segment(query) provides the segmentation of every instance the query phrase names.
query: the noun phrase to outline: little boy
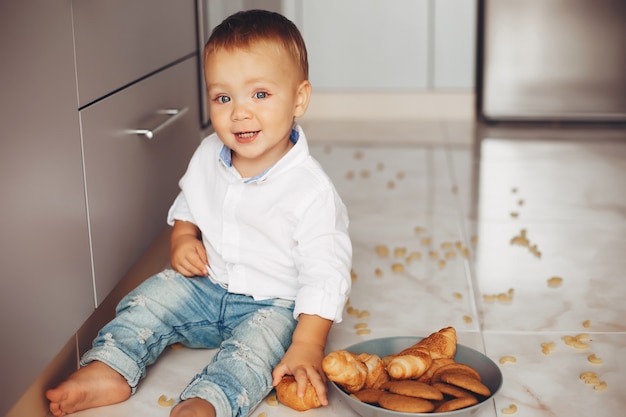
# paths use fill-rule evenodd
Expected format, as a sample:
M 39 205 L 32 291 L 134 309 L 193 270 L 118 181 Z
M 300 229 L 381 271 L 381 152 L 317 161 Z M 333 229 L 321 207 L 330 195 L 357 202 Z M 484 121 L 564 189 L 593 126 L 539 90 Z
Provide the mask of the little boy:
M 303 395 L 308 381 L 313 385 L 323 406 L 327 404 L 326 379 L 321 367 L 327 336 L 333 322 L 340 322 L 350 288 L 351 247 L 346 209 L 328 177 L 310 155 L 304 133 L 294 120 L 306 111 L 311 93 L 306 48 L 297 27 L 277 13 L 256 10 L 236 13 L 215 28 L 204 50 L 204 69 L 210 103 L 211 122 L 216 133 L 202 141 L 180 183 L 181 191 L 169 211 L 167 222 L 173 226 L 171 240 L 171 269 L 148 279 L 119 303 L 115 318 L 101 330 L 90 351 L 81 360 L 82 367 L 59 386 L 46 392 L 53 416 L 63 416 L 77 411 L 120 402 L 130 397 L 150 366 L 167 346 L 177 342 L 193 348 L 220 348 L 210 363 L 189 383 L 171 412 L 172 417 L 200 416 L 213 417 L 248 416 L 285 374 L 295 375 L 299 395 Z

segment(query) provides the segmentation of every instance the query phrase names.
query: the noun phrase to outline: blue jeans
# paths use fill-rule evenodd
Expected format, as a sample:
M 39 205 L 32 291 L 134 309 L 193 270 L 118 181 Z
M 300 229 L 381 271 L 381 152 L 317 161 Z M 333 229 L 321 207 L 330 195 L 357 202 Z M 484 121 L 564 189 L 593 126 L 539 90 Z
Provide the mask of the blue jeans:
M 201 398 L 210 402 L 215 408 L 219 417 L 247 416 L 272 389 L 272 370 L 282 358 L 290 344 L 296 321 L 293 317 L 294 301 L 275 299 L 256 301 L 250 296 L 232 294 L 206 277 L 187 278 L 172 270 L 165 270 L 147 280 L 121 300 L 117 308 L 116 317 L 101 330 L 93 343 L 93 348 L 82 357 L 81 366 L 95 360 L 103 362 L 124 376 L 134 393 L 139 382 L 145 375 L 147 366 L 153 363 L 168 345 L 178 343 L 195 348 L 219 348 L 218 352 L 200 374 L 196 375 L 182 393 L 180 399 Z

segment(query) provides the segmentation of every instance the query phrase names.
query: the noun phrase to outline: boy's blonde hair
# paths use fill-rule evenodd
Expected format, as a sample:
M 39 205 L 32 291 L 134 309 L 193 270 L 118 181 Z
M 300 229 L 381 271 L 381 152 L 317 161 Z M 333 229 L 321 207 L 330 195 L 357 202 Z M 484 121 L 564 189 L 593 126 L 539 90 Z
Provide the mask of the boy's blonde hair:
M 300 70 L 303 80 L 308 80 L 308 61 L 306 47 L 300 32 L 294 23 L 280 14 L 265 10 L 248 10 L 238 12 L 225 19 L 222 23 L 214 28 L 208 40 L 204 50 L 205 61 L 208 56 L 220 49 L 231 50 L 238 48 L 250 48 L 254 43 L 261 42 L 275 43 L 283 48 Z

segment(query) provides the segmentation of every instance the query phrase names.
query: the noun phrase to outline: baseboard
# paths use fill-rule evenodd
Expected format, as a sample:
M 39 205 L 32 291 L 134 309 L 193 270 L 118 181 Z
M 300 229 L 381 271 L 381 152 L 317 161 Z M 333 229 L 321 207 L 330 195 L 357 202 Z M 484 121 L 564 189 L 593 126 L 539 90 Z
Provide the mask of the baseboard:
M 319 92 L 313 91 L 308 110 L 302 119 L 327 120 L 348 119 L 352 120 L 357 119 L 363 120 L 378 119 L 408 120 L 415 119 L 448 120 L 474 120 L 475 114 L 475 94 L 471 92 L 408 92 L 388 93 L 390 92 L 353 93 Z

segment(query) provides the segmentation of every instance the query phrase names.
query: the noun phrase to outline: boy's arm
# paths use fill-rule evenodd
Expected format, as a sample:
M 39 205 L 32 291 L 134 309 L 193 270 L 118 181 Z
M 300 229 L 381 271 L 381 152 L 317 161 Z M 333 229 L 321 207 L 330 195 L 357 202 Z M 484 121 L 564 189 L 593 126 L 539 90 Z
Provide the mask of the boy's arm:
M 193 223 L 184 221 L 176 220 L 173 227 L 170 240 L 170 261 L 173 268 L 183 275 L 188 277 L 195 276 L 205 276 L 208 274 L 207 267 L 208 262 L 206 252 L 201 240 L 201 234 L 199 228 Z
M 328 335 L 333 323 L 333 321 L 314 315 L 300 314 L 296 328 L 292 336 L 292 343 L 281 361 L 273 371 L 273 385 L 276 386 L 281 380 L 284 375 L 290 374 L 295 377 L 297 384 L 297 396 L 303 398 L 307 383 L 309 380 L 314 387 L 322 405 L 328 405 L 327 394 L 326 377 L 322 369 L 322 361 L 324 357 L 324 351 Z

